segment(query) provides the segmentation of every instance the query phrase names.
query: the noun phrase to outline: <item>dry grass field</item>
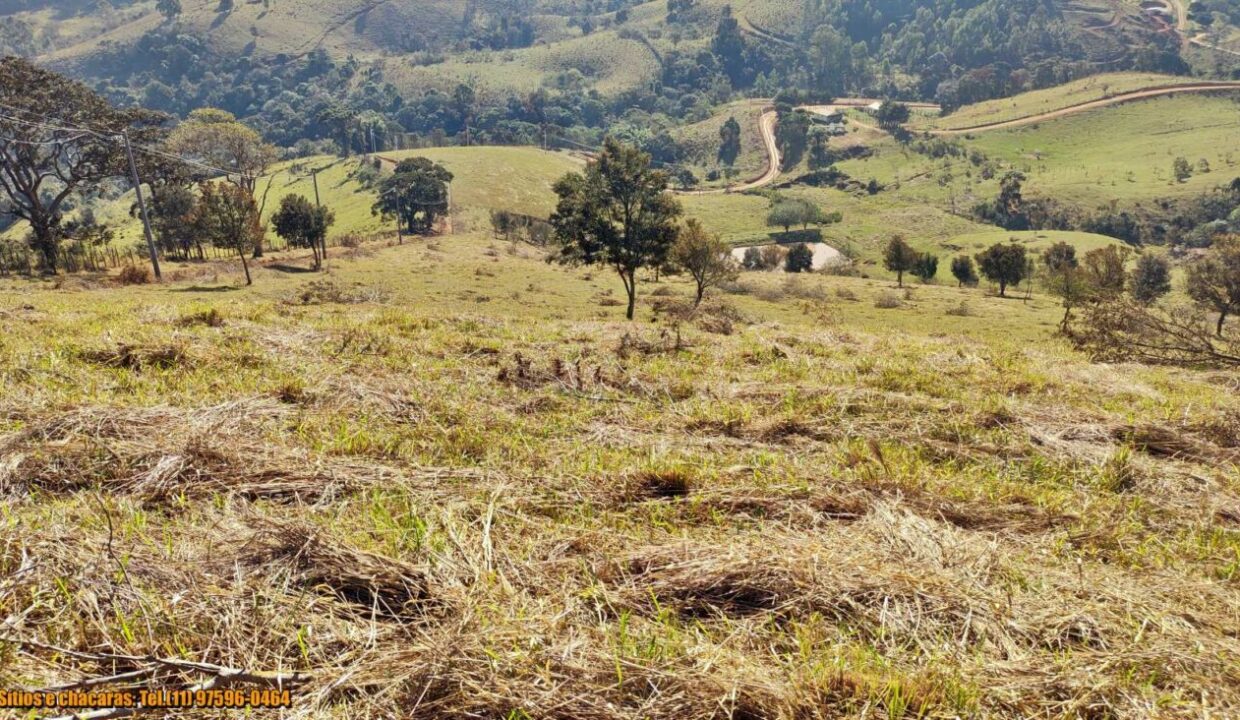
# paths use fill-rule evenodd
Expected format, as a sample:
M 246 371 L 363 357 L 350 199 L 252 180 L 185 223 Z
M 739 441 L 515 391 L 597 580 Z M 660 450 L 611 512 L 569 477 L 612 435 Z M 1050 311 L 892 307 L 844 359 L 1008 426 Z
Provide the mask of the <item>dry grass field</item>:
M 122 675 L 111 687 L 292 682 L 293 708 L 253 717 L 376 718 L 1222 718 L 1240 715 L 1240 380 L 1233 374 L 1093 364 L 1051 335 L 1060 310 L 1050 297 L 999 299 L 982 290 L 928 285 L 902 292 L 885 280 L 750 273 L 690 317 L 686 281 L 644 282 L 638 322 L 621 323 L 620 286 L 607 272 L 549 266 L 536 249 L 472 234 L 332 251 L 326 275 L 297 272 L 307 259 L 272 256 L 247 289 L 229 264 L 169 268 L 182 279 L 167 285 L 118 288 L 101 278 L 0 281 L 0 688 L 39 688 L 91 677 Z M 247 671 L 228 680 L 197 662 Z M 199 710 L 181 717 L 233 717 L 234 712 Z

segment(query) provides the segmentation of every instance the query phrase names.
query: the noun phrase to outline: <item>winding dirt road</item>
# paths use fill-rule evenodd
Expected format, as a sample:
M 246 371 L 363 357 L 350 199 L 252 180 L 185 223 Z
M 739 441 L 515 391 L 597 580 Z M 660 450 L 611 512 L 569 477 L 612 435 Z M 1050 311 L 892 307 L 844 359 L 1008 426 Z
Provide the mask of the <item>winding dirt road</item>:
M 676 191 L 680 195 L 704 195 L 743 191 L 762 187 L 775 181 L 780 175 L 781 159 L 775 136 L 777 113 L 772 109 L 765 109 L 760 120 L 760 129 L 768 157 L 768 166 L 764 173 L 757 177 L 726 188 L 716 188 L 700 190 Z M 880 100 L 869 98 L 841 98 L 830 104 L 801 106 L 796 108 L 817 114 L 829 114 L 837 109 L 867 107 Z M 907 102 L 909 108 L 939 111 L 941 107 L 932 103 Z
M 700 190 L 692 190 L 674 191 L 681 195 L 705 195 L 738 192 L 767 185 L 774 181 L 780 174 L 781 159 L 776 140 L 775 133 L 777 114 L 774 109 L 765 109 L 760 118 L 760 130 L 768 157 L 768 166 L 764 173 L 756 178 L 724 188 L 716 188 Z

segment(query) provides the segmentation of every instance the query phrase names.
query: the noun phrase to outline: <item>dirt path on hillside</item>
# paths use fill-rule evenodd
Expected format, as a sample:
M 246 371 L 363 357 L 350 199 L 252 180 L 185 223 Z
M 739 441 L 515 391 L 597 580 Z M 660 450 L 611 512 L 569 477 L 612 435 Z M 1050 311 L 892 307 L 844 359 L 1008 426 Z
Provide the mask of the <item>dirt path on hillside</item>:
M 765 110 L 760 119 L 760 129 L 768 158 L 768 165 L 766 171 L 757 178 L 724 188 L 716 188 L 700 190 L 674 191 L 681 195 L 703 195 L 739 192 L 764 186 L 774 181 L 780 174 L 781 159 L 776 140 L 775 131 L 777 116 L 776 110 Z
M 1203 32 L 1194 37 L 1189 35 L 1187 6 L 1183 0 L 1161 0 L 1170 6 L 1176 15 L 1176 29 L 1181 38 L 1181 46 L 1186 47 L 1191 45 L 1231 55 L 1240 57 L 1240 51 L 1232 50 L 1206 42 L 1207 34 Z
M 703 195 L 736 192 L 759 188 L 772 183 L 779 177 L 781 170 L 781 159 L 776 140 L 775 133 L 777 114 L 774 110 L 766 110 L 761 117 L 760 126 L 768 157 L 768 165 L 766 170 L 760 177 L 726 188 L 716 188 L 700 190 L 676 191 L 680 195 Z M 796 109 L 822 115 L 826 115 L 838 109 L 867 107 L 880 100 L 872 98 L 840 98 L 829 104 L 800 106 Z M 940 111 L 940 106 L 932 103 L 912 102 L 905 104 L 912 109 Z M 872 126 L 856 123 L 867 128 Z
M 1221 81 L 1202 83 L 1189 83 L 1178 85 L 1163 86 L 1133 91 L 1017 119 L 987 123 L 961 128 L 926 131 L 931 135 L 946 136 L 1011 128 L 1034 124 L 1092 110 L 1133 101 L 1177 94 L 1234 91 L 1240 91 L 1240 81 Z

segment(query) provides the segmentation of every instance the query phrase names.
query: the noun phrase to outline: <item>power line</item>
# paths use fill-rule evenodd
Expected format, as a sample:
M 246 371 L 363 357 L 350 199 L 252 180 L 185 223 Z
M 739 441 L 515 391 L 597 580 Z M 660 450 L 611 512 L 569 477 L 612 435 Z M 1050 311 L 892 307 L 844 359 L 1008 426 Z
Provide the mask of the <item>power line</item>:
M 149 154 L 181 162 L 224 175 L 243 175 L 256 180 L 268 176 L 274 176 L 275 173 L 254 174 L 238 169 L 228 169 L 215 166 L 193 159 L 140 144 L 132 144 L 132 149 Z M 23 119 L 0 113 L 0 118 L 25 125 L 54 131 L 86 133 L 113 142 L 123 137 L 123 133 L 104 131 L 95 128 L 66 125 L 55 125 Z M 52 120 L 58 122 L 66 122 L 61 119 L 26 109 L 12 107 L 1 103 L 0 108 L 21 112 L 38 117 L 44 120 Z M 67 142 L 67 138 L 46 143 Z

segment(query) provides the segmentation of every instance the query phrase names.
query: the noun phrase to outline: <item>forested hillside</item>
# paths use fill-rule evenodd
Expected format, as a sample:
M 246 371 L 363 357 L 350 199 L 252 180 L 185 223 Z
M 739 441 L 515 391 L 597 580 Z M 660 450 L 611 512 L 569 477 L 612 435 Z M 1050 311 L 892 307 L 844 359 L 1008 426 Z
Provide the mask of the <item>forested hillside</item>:
M 680 159 L 655 145 L 660 129 L 704 120 L 723 101 L 795 91 L 820 100 L 844 94 L 935 101 L 946 109 L 1053 85 L 1100 72 L 1137 70 L 1184 74 L 1195 71 L 1230 77 L 1240 58 L 1217 50 L 1207 57 L 1135 4 L 1052 0 L 942 0 L 917 4 L 894 0 L 752 0 L 726 4 L 720 0 L 667 0 L 639 4 L 618 0 L 329 0 L 325 2 L 196 0 L 103 4 L 48 0 L 9 1 L 0 10 L 0 52 L 29 56 L 88 81 L 113 99 L 183 116 L 196 107 L 222 107 L 260 129 L 269 140 L 285 147 L 301 141 L 337 143 L 352 151 L 374 146 L 395 147 L 406 132 L 439 144 L 449 137 L 499 143 L 541 143 L 545 133 L 594 147 L 606 131 L 623 134 L 631 128 L 654 128 L 634 137 L 664 163 Z M 1218 35 L 1230 21 L 1226 3 L 1195 10 L 1192 30 L 1209 27 Z

